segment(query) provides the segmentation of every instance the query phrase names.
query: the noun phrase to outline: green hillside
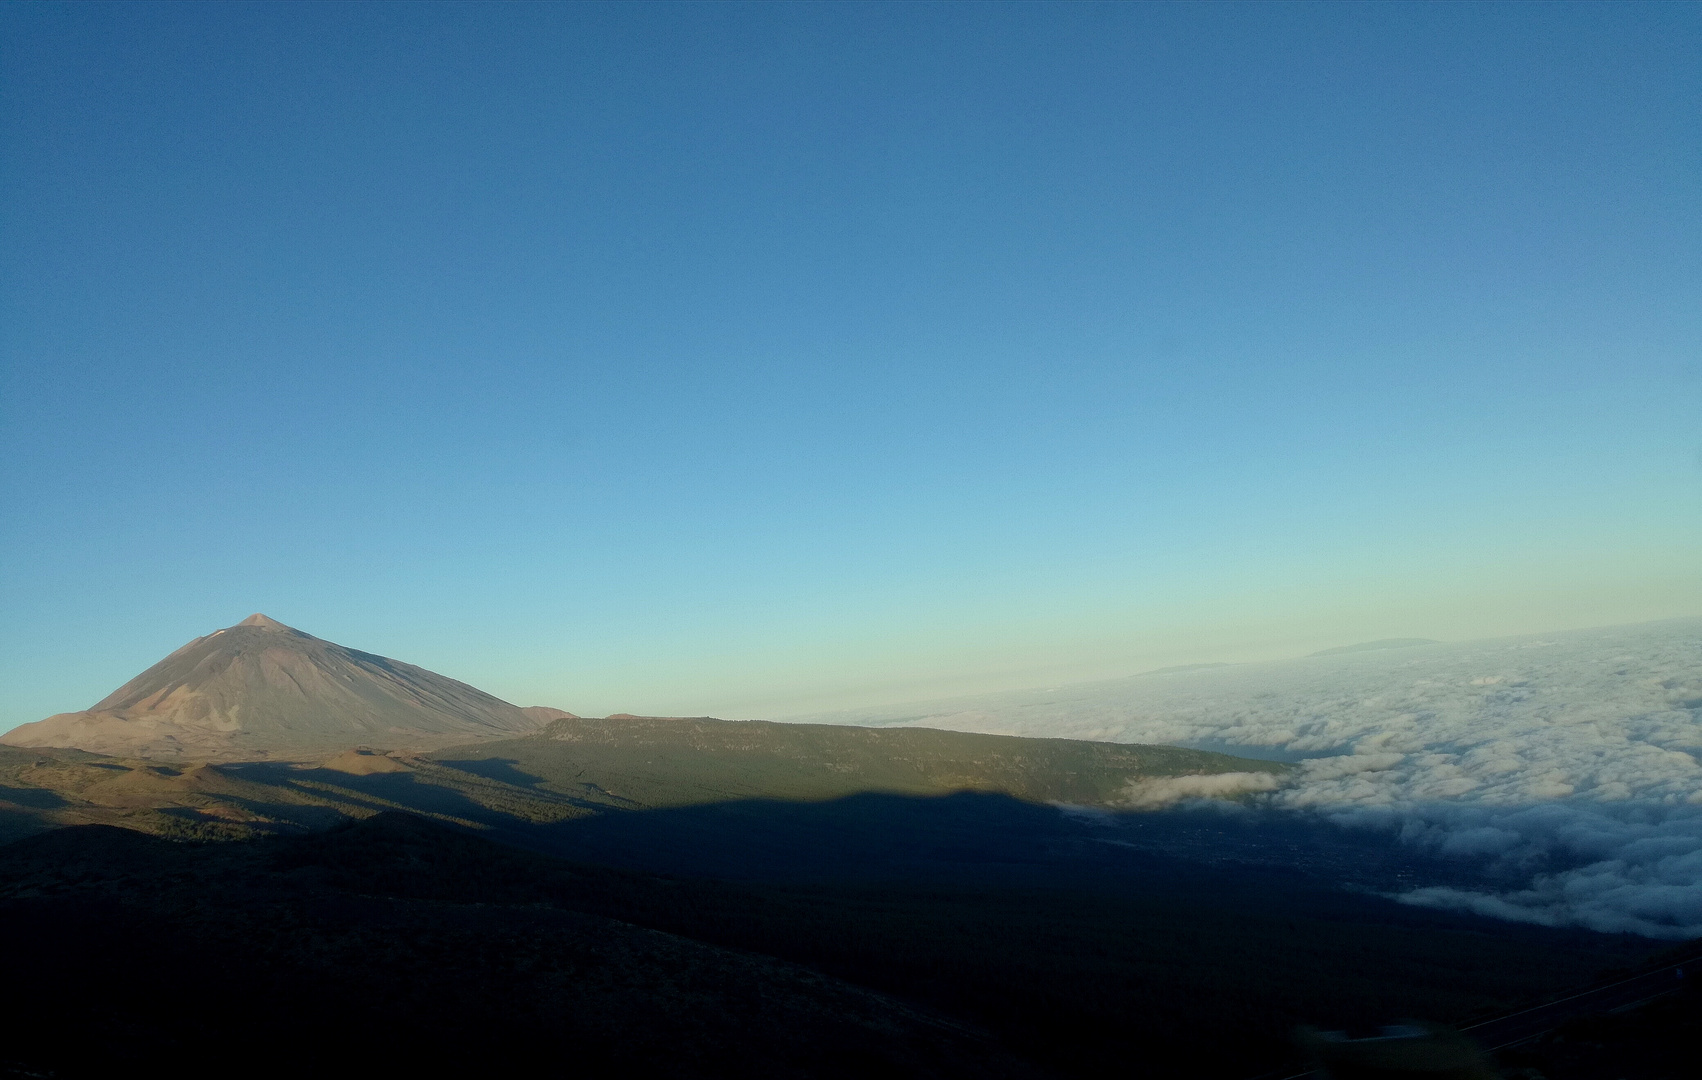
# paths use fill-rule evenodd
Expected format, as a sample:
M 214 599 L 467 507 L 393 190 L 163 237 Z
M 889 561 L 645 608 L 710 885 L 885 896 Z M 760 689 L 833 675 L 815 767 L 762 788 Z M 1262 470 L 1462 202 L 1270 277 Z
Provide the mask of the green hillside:
M 1029 801 L 1111 806 L 1126 800 L 1129 783 L 1149 778 L 1236 772 L 1283 774 L 1288 765 L 1184 748 L 977 734 L 918 728 L 875 728 L 690 718 L 559 719 L 538 735 L 453 749 L 429 755 L 431 760 L 595 804 L 656 808 L 755 798 L 821 801 L 864 792 L 924 795 L 966 791 L 1001 793 Z
M 1022 800 L 1114 807 L 1127 800 L 1129 784 L 1154 777 L 1231 772 L 1282 774 L 1289 766 L 1182 748 L 995 736 L 923 729 L 879 729 L 689 718 L 565 718 L 534 736 L 452 748 L 427 756 L 347 751 L 316 765 L 280 763 L 174 764 L 57 749 L 0 747 L 0 841 L 63 825 L 110 824 L 183 839 L 233 839 L 260 833 L 301 831 L 387 810 L 405 810 L 468 827 L 527 830 L 624 810 L 651 810 L 753 800 L 819 802 L 864 793 L 939 795 L 963 791 L 1005 794 Z

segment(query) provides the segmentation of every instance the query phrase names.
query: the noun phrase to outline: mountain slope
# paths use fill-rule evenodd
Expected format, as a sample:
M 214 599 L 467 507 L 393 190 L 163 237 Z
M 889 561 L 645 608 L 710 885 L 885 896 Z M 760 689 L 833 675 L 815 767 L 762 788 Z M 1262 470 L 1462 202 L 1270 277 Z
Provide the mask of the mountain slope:
M 383 815 L 347 828 L 261 844 L 176 845 L 102 826 L 68 829 L 0 849 L 0 915 L 13 935 L 0 1000 L 10 1023 L 0 1075 L 51 1075 L 68 1078 L 179 1072 L 186 1057 L 239 1062 L 245 1076 L 294 1078 L 307 1074 L 437 1077 L 571 1074 L 682 1077 L 815 1077 L 1016 1078 L 1040 1076 L 987 1035 L 954 1021 L 786 960 L 635 925 L 597 912 L 599 894 L 649 896 L 687 887 L 530 856 L 403 815 Z M 87 980 L 136 980 L 146 978 L 147 992 L 88 993 Z
M 257 614 L 236 625 L 188 643 L 86 711 L 61 714 L 12 730 L 0 742 L 16 746 L 72 747 L 93 752 L 137 757 L 219 759 L 262 758 L 364 743 L 422 747 L 531 732 L 560 713 L 556 710 L 529 712 L 465 684 L 409 664 L 339 646 Z
M 173 837 L 214 838 L 311 829 L 383 808 L 401 809 L 488 830 L 515 842 L 549 848 L 563 838 L 554 826 L 614 813 L 764 800 L 813 804 L 868 793 L 931 797 L 966 791 L 1012 796 L 1025 802 L 1153 809 L 1144 788 L 1200 776 L 1243 781 L 1249 792 L 1282 783 L 1290 767 L 1191 749 L 983 735 L 923 729 L 874 729 L 689 718 L 561 719 L 535 735 L 463 743 L 428 753 L 304 752 L 281 760 L 207 765 L 34 747 L 0 747 L 0 841 L 64 825 L 111 824 Z
M 339 829 L 249 843 L 173 845 L 112 828 L 69 829 L 0 849 L 0 916 L 10 932 L 0 1007 L 10 1024 L 0 1075 L 102 1076 L 180 1069 L 187 1054 L 243 1062 L 245 1075 L 532 1076 L 541 1060 L 590 1075 L 756 1077 L 996 1077 L 1022 1074 L 1020 1056 L 1054 1079 L 1118 1075 L 1238 1080 L 1288 1062 L 1296 1023 L 1358 1028 L 1413 1015 L 1451 1023 L 1512 1010 L 1644 956 L 1648 943 L 1422 911 L 1365 894 L 1329 893 L 1288 872 L 1179 863 L 1113 844 L 1068 842 L 1071 823 L 1046 808 L 973 796 L 915 800 L 883 830 L 890 842 L 928 852 L 932 877 L 872 877 L 856 862 L 854 884 L 727 882 L 558 861 L 417 819 L 388 813 Z M 988 884 L 975 869 L 1014 860 L 1026 874 Z M 829 850 L 845 835 L 837 830 L 799 839 Z M 722 851 L 749 840 L 725 834 Z
M 1138 797 L 1138 784 L 1155 779 L 1224 774 L 1245 780 L 1246 791 L 1276 787 L 1289 766 L 1178 747 L 987 735 L 920 728 L 876 728 L 696 718 L 616 717 L 558 719 L 538 734 L 440 751 L 431 757 L 456 768 L 548 791 L 588 804 L 657 808 L 755 798 L 819 800 L 872 791 L 927 795 L 964 791 L 996 792 L 1031 801 L 1107 806 L 1125 804 Z

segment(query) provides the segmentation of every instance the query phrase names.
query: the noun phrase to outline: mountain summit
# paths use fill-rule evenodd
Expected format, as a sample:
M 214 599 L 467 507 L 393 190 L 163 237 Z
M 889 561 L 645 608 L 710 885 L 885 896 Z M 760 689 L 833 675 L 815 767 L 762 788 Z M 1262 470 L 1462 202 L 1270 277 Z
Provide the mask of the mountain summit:
M 65 747 L 125 756 L 216 759 L 260 759 L 368 744 L 397 749 L 530 733 L 560 714 L 556 709 L 525 710 L 457 681 L 410 664 L 340 646 L 290 627 L 259 613 L 187 644 L 86 711 L 60 714 L 7 732 L 0 741 L 14 746 Z

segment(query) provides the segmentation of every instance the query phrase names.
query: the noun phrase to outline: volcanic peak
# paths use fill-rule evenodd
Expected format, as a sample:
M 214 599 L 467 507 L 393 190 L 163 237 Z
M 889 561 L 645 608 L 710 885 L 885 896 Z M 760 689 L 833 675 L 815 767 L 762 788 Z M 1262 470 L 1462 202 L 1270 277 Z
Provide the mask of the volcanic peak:
M 293 628 L 285 625 L 261 613 L 255 613 L 235 625 L 239 627 L 256 627 L 270 630 L 300 633 Z
M 57 715 L 0 735 L 8 745 L 68 747 L 121 756 L 216 760 L 248 760 L 364 745 L 409 749 L 530 733 L 567 714 L 545 708 L 527 711 L 470 686 L 419 667 L 324 641 L 258 613 L 239 623 L 191 641 L 89 709 Z

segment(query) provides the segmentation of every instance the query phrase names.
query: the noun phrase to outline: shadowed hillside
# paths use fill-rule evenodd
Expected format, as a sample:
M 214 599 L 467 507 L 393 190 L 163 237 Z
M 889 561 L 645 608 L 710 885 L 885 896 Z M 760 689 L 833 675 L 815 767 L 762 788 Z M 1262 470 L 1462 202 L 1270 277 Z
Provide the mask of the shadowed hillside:
M 512 1075 L 542 1055 L 594 1069 L 690 1076 L 1102 1076 L 1111 1071 L 1236 1078 L 1290 1061 L 1289 1030 L 1303 1020 L 1362 1026 L 1413 1013 L 1456 1022 L 1539 998 L 1641 955 L 1644 943 L 1446 916 L 1322 889 L 1283 873 L 1199 866 L 1151 855 L 1122 863 L 1122 888 L 1044 863 L 1049 840 L 1032 836 L 1040 809 L 992 796 L 961 795 L 941 826 L 931 811 L 949 801 L 879 796 L 864 846 L 883 836 L 933 850 L 937 873 L 929 880 L 830 884 L 734 883 L 569 863 L 498 845 L 420 819 L 388 814 L 307 836 L 188 846 L 101 827 L 59 831 L 0 849 L 0 913 L 12 935 L 2 1007 L 16 1025 L 6 1051 L 25 1066 L 73 1077 L 155 1067 L 188 1053 L 237 1056 L 264 1075 L 330 1068 Z M 1001 837 L 1038 875 L 948 882 L 940 870 L 996 859 Z M 147 994 L 87 994 L 88 983 L 118 970 L 147 977 Z M 866 870 L 870 853 L 851 846 L 847 861 Z
M 98 826 L 56 832 L 0 850 L 0 912 L 11 937 L 1 995 L 11 1031 L 2 1052 L 21 1070 L 66 1077 L 177 1070 L 184 1060 L 239 1062 L 244 1075 L 295 1076 L 310 1074 L 526 1075 L 541 1066 L 633 1075 L 851 1077 L 1015 1077 L 1035 1074 L 985 1035 L 912 1006 L 775 958 L 727 949 L 614 920 L 591 911 L 646 883 L 523 856 L 415 819 L 385 815 L 355 827 L 293 841 L 190 847 Z M 89 980 L 134 979 L 126 992 L 88 994 Z

